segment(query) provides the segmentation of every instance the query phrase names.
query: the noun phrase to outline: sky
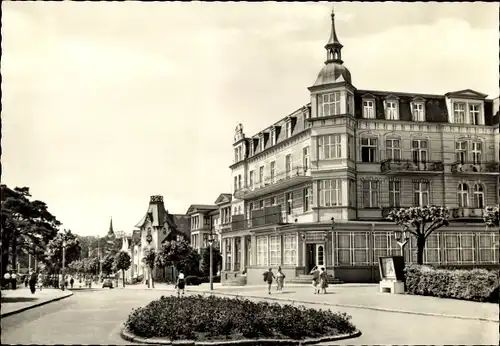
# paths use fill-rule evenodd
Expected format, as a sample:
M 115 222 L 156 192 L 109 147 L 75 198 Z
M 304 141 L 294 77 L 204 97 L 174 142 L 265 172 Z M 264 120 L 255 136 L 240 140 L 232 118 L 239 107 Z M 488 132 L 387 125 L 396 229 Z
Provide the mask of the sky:
M 41 2 L 2 2 L 2 136 L 2 182 L 10 187 L 29 186 L 34 199 L 46 201 L 51 212 L 68 228 L 81 235 L 106 235 L 111 215 L 115 229 L 131 233 L 135 224 L 145 215 L 150 195 L 163 195 L 169 213 L 184 214 L 191 204 L 212 204 L 220 193 L 231 193 L 232 141 L 236 125 L 242 122 L 246 135 L 253 135 L 309 102 L 308 86 L 313 84 L 326 59 L 324 47 L 329 37 L 332 3 L 295 3 Z M 447 92 L 469 88 L 497 97 L 499 93 L 498 6 L 493 3 L 365 3 L 343 2 L 335 4 L 337 34 L 343 46 L 343 61 L 351 72 L 353 84 L 360 89 L 443 94 Z

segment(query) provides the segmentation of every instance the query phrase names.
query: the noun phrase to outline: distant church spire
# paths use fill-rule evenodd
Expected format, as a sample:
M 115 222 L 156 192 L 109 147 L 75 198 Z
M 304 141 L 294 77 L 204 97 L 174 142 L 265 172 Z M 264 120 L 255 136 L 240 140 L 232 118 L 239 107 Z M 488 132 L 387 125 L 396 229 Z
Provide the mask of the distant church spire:
M 341 58 L 341 50 L 343 46 L 340 42 L 337 36 L 335 26 L 335 11 L 332 7 L 331 20 L 331 34 L 327 44 L 324 46 L 327 51 L 327 60 L 325 64 L 331 63 L 335 63 L 342 64 L 343 62 Z
M 112 217 L 111 216 L 109 229 L 108 234 L 108 236 L 113 235 L 114 235 L 113 225 L 112 221 Z

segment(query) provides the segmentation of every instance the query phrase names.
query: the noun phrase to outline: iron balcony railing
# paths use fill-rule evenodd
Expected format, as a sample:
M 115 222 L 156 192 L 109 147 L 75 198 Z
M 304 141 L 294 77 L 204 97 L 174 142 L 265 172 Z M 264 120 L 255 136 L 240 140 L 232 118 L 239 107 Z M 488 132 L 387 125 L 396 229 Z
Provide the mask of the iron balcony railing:
M 472 219 L 479 218 L 483 218 L 484 208 L 457 207 L 453 208 L 449 208 L 449 214 L 451 219 L 468 218 Z M 402 208 L 410 208 L 414 206 L 399 206 L 397 207 L 382 207 L 382 218 L 386 219 L 390 212 L 395 209 L 398 210 Z
M 440 172 L 444 171 L 444 165 L 442 161 L 425 161 L 403 160 L 397 160 L 389 159 L 381 162 L 381 173 L 387 173 L 391 172 L 395 173 L 400 172 Z
M 462 173 L 460 172 L 469 173 L 500 173 L 500 164 L 496 162 L 456 162 L 451 165 L 451 172 L 456 173 Z
M 292 179 L 296 177 L 303 177 L 310 176 L 310 167 L 305 167 L 300 166 L 298 167 L 294 167 L 290 170 L 285 171 L 278 174 L 272 174 L 266 175 L 261 179 L 257 180 L 257 176 L 254 177 L 255 181 L 250 181 L 242 186 L 237 188 L 234 192 L 246 193 L 257 190 Z M 254 172 L 258 173 L 256 169 Z
M 255 216 L 250 218 L 246 218 L 242 215 L 237 215 L 233 216 L 232 231 L 238 230 L 242 230 L 257 227 L 282 224 L 284 223 L 282 215 L 282 212 L 277 212 L 261 215 Z

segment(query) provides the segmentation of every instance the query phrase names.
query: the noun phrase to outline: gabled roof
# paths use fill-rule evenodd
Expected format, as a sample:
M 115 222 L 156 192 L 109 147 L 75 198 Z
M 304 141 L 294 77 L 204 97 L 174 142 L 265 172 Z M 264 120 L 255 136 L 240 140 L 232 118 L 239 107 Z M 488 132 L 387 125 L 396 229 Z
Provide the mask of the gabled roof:
M 465 89 L 463 90 L 455 91 L 446 93 L 445 96 L 447 97 L 464 98 L 468 98 L 485 99 L 488 95 L 479 92 L 471 89 Z
M 219 196 L 214 203 L 215 204 L 217 205 L 229 203 L 232 201 L 232 194 L 228 193 L 223 193 L 219 195 Z
M 154 203 L 150 203 L 147 211 L 143 218 L 134 226 L 138 228 L 141 228 L 147 220 L 151 221 L 152 225 L 158 227 L 163 225 L 166 221 L 166 215 L 169 213 L 165 209 L 163 204 Z
M 210 211 L 216 209 L 218 209 L 218 206 L 214 205 L 192 204 L 188 209 L 186 213 L 186 215 L 190 215 L 196 213 Z

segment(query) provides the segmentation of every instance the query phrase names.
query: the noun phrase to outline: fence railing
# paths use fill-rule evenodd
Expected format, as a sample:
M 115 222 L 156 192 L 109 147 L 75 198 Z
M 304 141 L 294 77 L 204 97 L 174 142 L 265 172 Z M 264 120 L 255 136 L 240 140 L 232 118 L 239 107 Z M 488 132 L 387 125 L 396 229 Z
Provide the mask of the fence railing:
M 437 172 L 444 171 L 444 165 L 442 161 L 425 161 L 403 160 L 397 160 L 389 159 L 381 162 L 381 172 L 385 173 L 390 172 Z
M 310 172 L 310 167 L 300 167 L 292 167 L 292 169 L 281 172 L 277 174 L 272 174 L 264 175 L 262 179 L 258 176 L 258 171 L 254 169 L 254 180 L 242 185 L 242 186 L 235 189 L 235 192 L 241 192 L 246 193 L 264 188 L 272 185 L 281 183 L 287 180 L 292 179 L 296 177 L 302 177 L 309 176 Z
M 500 164 L 496 162 L 456 162 L 451 165 L 451 171 L 454 173 L 466 172 L 467 173 L 500 173 Z

